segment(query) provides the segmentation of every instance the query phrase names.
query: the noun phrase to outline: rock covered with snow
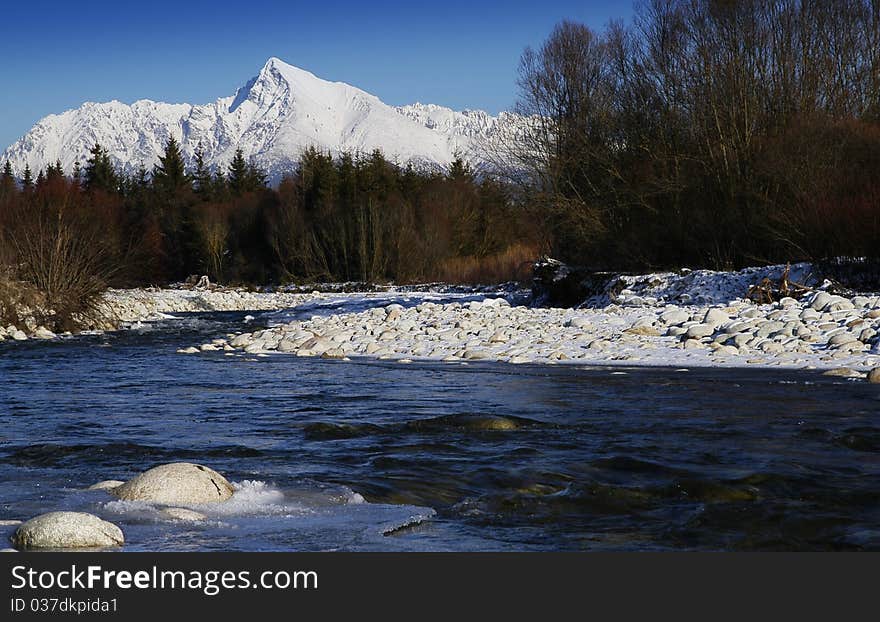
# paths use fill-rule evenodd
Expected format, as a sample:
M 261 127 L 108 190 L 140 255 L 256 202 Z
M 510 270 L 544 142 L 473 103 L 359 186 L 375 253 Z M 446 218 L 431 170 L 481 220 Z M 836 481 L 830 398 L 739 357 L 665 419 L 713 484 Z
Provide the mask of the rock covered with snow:
M 115 328 L 121 323 L 132 323 L 164 319 L 176 313 L 212 311 L 276 310 L 290 308 L 320 299 L 325 295 L 318 293 L 256 292 L 239 289 L 194 290 L 190 289 L 149 289 L 108 290 L 103 297 L 101 314 L 109 320 L 107 324 L 97 328 Z
M 247 356 L 276 352 L 304 357 L 343 359 L 363 356 L 400 361 L 429 360 L 468 362 L 489 360 L 513 363 L 631 363 L 659 365 L 778 365 L 790 367 L 848 367 L 864 369 L 880 366 L 880 296 L 843 297 L 810 295 L 801 300 L 789 299 L 762 305 L 740 298 L 713 305 L 658 304 L 633 306 L 612 304 L 599 308 L 564 309 L 517 306 L 502 298 L 440 304 L 425 302 L 412 307 L 380 306 L 357 312 L 315 317 L 249 333 L 237 334 L 211 344 Z

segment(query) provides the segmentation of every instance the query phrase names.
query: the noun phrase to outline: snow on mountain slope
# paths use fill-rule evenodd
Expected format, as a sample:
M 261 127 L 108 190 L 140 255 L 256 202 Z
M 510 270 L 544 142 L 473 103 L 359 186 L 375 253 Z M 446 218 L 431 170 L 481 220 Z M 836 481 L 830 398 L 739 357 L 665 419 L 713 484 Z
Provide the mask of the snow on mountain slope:
M 482 111 L 457 111 L 433 105 L 390 106 L 362 90 L 343 83 L 326 81 L 272 57 L 257 75 L 233 95 L 205 105 L 171 104 L 142 100 L 129 105 L 117 101 L 84 104 L 80 108 L 45 117 L 0 156 L 0 162 L 8 159 L 19 176 L 27 164 L 35 174 L 58 159 L 66 171 L 71 171 L 77 161 L 83 164 L 96 141 L 107 149 L 114 164 L 129 173 L 143 165 L 149 170 L 158 160 L 170 135 L 178 140 L 189 164 L 200 144 L 211 168 L 227 166 L 237 148 L 268 172 L 272 183 L 294 168 L 301 152 L 311 146 L 335 153 L 344 151 L 366 153 L 379 149 L 392 161 L 422 165 L 447 165 L 457 154 L 475 163 L 479 163 L 479 146 L 494 135 L 504 123 L 516 123 L 516 116 L 504 112 L 496 118 Z

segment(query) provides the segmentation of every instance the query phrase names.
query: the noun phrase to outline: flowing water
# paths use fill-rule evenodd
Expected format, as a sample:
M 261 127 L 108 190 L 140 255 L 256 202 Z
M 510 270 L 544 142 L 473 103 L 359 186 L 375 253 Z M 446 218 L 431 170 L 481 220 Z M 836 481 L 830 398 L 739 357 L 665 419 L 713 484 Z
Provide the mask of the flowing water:
M 55 509 L 87 510 L 119 524 L 125 533 L 128 550 L 880 550 L 880 388 L 864 382 L 825 377 L 814 371 L 538 366 L 328 360 L 281 355 L 263 356 L 179 355 L 176 349 L 297 315 L 264 312 L 244 326 L 245 313 L 193 314 L 128 331 L 48 342 L 0 344 L 0 518 L 25 518 Z M 101 479 L 126 479 L 150 467 L 172 461 L 202 462 L 226 475 L 238 489 L 231 502 L 197 508 L 209 516 L 201 524 L 166 519 L 155 506 L 114 500 L 108 493 L 82 490 Z M 353 304 L 343 301 L 322 310 Z

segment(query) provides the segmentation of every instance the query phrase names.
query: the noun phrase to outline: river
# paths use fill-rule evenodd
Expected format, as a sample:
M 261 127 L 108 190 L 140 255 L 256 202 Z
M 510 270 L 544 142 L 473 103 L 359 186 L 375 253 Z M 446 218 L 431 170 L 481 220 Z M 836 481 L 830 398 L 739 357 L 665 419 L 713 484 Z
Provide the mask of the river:
M 880 390 L 877 386 L 803 370 L 600 367 L 483 363 L 459 364 L 301 358 L 292 355 L 226 356 L 221 351 L 185 356 L 176 349 L 297 315 L 259 312 L 245 328 L 245 312 L 192 314 L 131 330 L 52 341 L 0 344 L 0 518 L 25 518 L 55 509 L 90 511 L 121 526 L 126 536 L 125 550 L 384 550 L 880 550 Z M 101 479 L 126 479 L 152 466 L 174 461 L 200 462 L 223 473 L 238 489 L 232 501 L 203 509 L 209 519 L 199 523 L 168 520 L 149 505 L 114 500 L 108 493 L 82 490 Z

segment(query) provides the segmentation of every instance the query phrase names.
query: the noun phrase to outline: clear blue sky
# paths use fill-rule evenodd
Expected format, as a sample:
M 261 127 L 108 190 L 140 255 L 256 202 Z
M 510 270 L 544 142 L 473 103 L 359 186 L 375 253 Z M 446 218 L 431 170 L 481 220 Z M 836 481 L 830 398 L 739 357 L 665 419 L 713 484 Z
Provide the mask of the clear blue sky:
M 2 75 L 0 90 L 0 150 L 4 149 L 44 116 L 79 106 L 83 102 L 117 99 L 128 103 L 143 98 L 169 102 L 206 103 L 229 94 L 256 74 L 269 57 L 275 56 L 327 79 L 347 82 L 374 94 L 388 104 L 434 103 L 457 108 L 479 108 L 495 113 L 511 106 L 515 98 L 515 69 L 524 46 L 540 44 L 558 20 L 568 18 L 599 28 L 613 18 L 631 18 L 632 0 L 442 1 L 437 2 L 365 0 L 361 2 L 271 2 L 248 0 L 195 3 L 184 0 L 129 3 L 125 1 L 51 2 L 33 1 L 4 3 L 0 32 Z

